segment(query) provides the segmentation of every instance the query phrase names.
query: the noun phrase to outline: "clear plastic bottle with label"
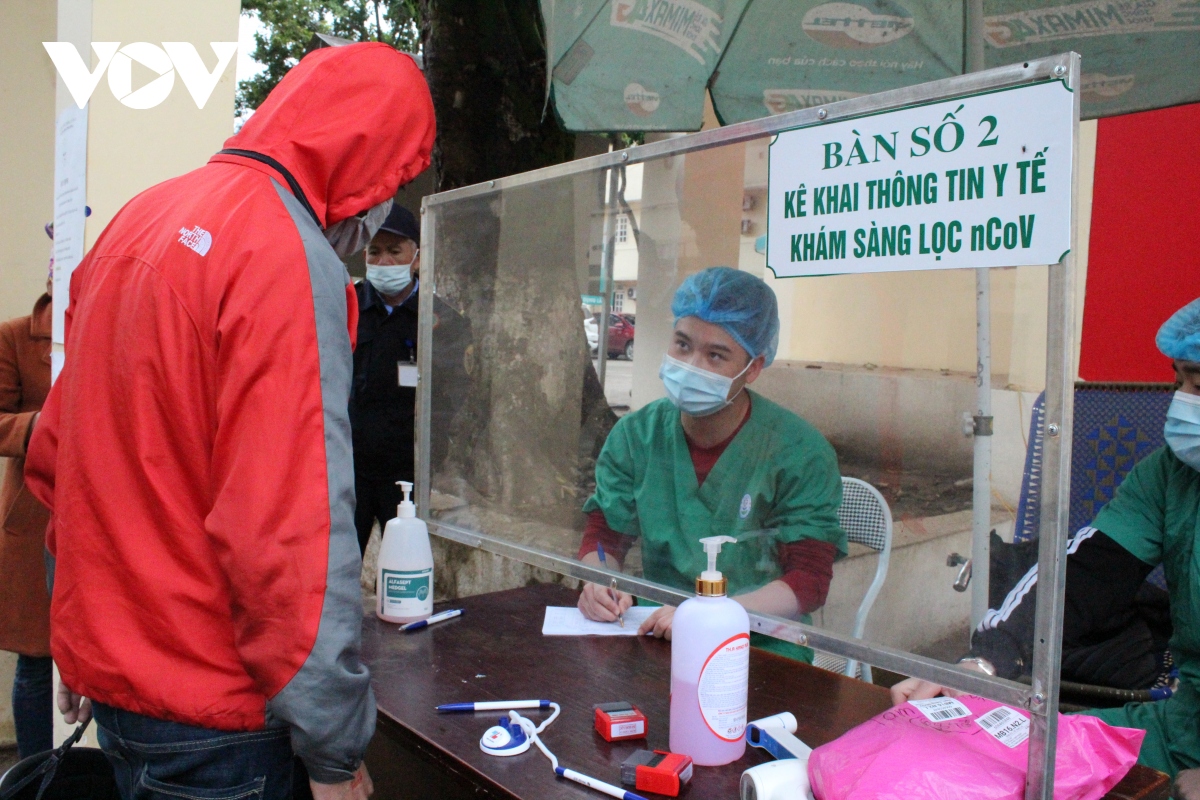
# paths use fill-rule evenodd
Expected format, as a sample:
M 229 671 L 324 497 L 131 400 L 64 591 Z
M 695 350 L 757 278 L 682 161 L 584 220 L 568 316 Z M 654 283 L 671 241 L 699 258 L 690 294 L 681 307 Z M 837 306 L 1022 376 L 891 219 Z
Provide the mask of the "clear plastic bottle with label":
M 720 536 L 700 539 L 708 557 L 708 568 L 696 579 L 697 597 L 687 600 L 678 607 L 672 623 L 672 657 L 669 744 L 671 752 L 689 755 L 698 766 L 721 766 L 741 758 L 745 751 L 749 668 L 749 618 L 742 606 L 726 596 L 726 580 L 715 566 L 722 543 L 736 543 L 732 537 Z
M 427 527 L 424 521 L 416 517 L 415 505 L 410 498 L 413 484 L 399 480 L 404 496 L 397 509 L 397 516 L 389 521 L 384 530 L 378 558 L 376 590 L 377 599 L 376 612 L 379 618 L 392 623 L 407 623 L 425 619 L 432 615 L 433 599 L 433 560 Z

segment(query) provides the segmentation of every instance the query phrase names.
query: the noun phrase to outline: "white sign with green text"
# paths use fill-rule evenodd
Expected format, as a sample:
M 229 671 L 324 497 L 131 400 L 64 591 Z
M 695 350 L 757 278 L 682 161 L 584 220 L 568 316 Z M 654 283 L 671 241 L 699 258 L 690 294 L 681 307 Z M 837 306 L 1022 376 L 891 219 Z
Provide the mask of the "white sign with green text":
M 1053 264 L 1070 251 L 1074 128 L 1073 95 L 1061 80 L 975 95 L 779 133 L 769 149 L 767 264 L 778 278 L 850 273 Z

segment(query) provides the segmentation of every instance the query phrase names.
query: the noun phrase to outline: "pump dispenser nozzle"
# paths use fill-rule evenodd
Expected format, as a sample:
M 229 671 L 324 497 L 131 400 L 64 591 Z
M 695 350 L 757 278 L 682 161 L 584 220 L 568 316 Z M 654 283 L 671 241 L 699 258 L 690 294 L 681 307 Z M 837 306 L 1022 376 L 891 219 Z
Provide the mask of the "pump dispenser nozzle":
M 729 536 L 717 536 L 703 538 L 699 540 L 707 554 L 708 566 L 696 580 L 697 594 L 704 596 L 725 596 L 727 582 L 722 573 L 716 569 L 717 557 L 721 550 L 722 545 L 726 543 L 737 543 L 737 539 Z
M 398 518 L 415 518 L 416 514 L 415 508 L 415 504 L 410 498 L 413 487 L 412 482 L 402 481 L 397 481 L 396 484 L 400 486 L 404 495 L 402 502 L 398 505 L 397 514 Z

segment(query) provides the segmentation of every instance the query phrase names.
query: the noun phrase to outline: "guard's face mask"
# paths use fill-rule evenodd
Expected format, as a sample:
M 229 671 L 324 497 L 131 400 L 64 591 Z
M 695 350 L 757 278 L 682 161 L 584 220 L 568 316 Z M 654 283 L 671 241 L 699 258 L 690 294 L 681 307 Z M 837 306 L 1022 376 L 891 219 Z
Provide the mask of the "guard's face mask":
M 673 404 L 683 412 L 695 417 L 704 417 L 718 412 L 733 403 L 729 393 L 735 381 L 745 374 L 753 360 L 736 376 L 732 378 L 716 374 L 664 355 L 659 375 Z
M 367 262 L 366 269 L 366 279 L 378 292 L 386 297 L 394 296 L 405 290 L 412 283 L 412 269 L 419 255 L 419 248 L 417 248 L 411 261 L 407 264 L 393 265 L 374 265 Z
M 1200 397 L 1177 390 L 1168 409 L 1164 430 L 1166 443 L 1178 458 L 1193 469 L 1200 471 Z
M 386 219 L 393 205 L 393 200 L 390 198 L 363 213 L 340 221 L 323 230 L 325 237 L 339 257 L 344 259 L 364 249 Z

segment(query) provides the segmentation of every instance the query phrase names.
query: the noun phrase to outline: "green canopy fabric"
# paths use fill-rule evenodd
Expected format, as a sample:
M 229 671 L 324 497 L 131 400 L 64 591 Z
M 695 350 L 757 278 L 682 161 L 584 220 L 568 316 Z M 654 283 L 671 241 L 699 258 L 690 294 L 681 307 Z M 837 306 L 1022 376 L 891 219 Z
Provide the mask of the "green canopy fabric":
M 674 131 L 699 130 L 703 121 L 704 90 L 747 4 L 745 0 L 541 0 L 549 43 L 548 52 L 553 61 L 552 90 L 556 110 L 569 131 Z
M 709 88 L 719 121 L 731 123 L 961 74 L 964 66 L 964 3 L 947 0 L 858 0 L 849 3 L 814 0 L 541 0 L 551 66 L 550 89 L 556 111 L 569 131 L 689 131 L 701 128 L 705 88 Z M 1072 50 L 1083 54 L 1082 111 L 1087 118 L 1200 101 L 1200 0 L 1094 0 L 1053 4 L 1044 0 L 984 0 L 986 66 L 997 66 Z
M 1026 0 L 985 0 L 985 62 L 989 68 L 1069 51 L 1082 54 L 1081 116 L 1097 118 L 1200 101 L 1200 3 L 1195 0 L 1156 0 L 1147 3 L 1130 0 L 1049 3 Z
M 715 111 L 723 125 L 957 75 L 963 70 L 963 5 L 942 0 L 905 0 L 904 6 L 890 0 L 862 3 L 779 0 L 755 0 L 747 10 L 718 67 L 711 89 Z

